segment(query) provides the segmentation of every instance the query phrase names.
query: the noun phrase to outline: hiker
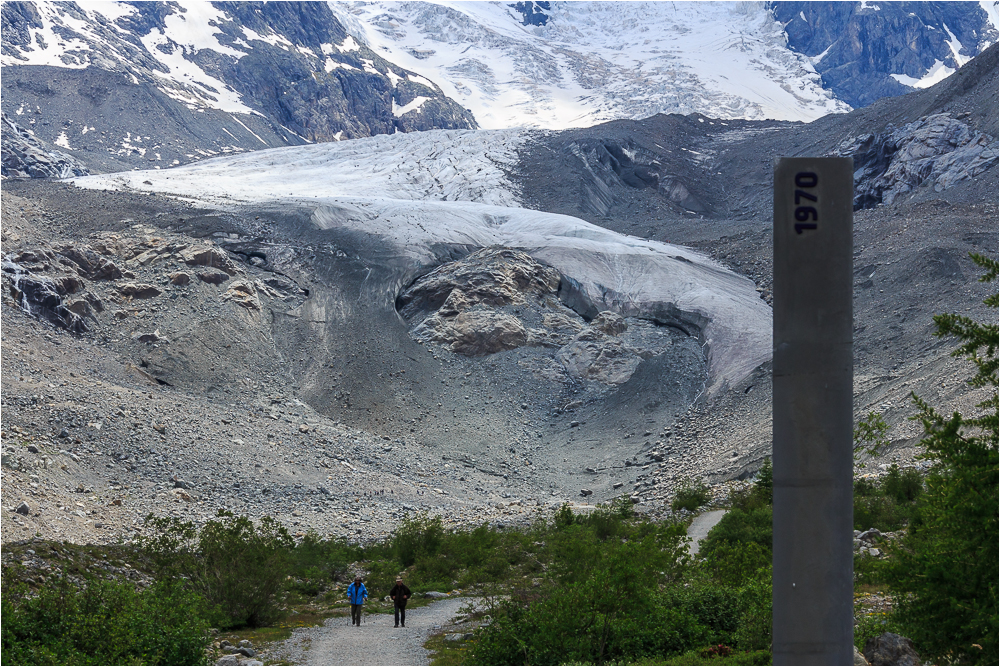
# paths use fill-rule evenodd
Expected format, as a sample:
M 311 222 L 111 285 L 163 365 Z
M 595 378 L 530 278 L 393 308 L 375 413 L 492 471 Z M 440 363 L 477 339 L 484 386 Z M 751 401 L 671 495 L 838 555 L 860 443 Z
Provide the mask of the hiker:
M 347 597 L 351 607 L 351 611 L 352 625 L 361 626 L 362 605 L 368 597 L 368 593 L 366 588 L 363 583 L 360 575 L 356 575 L 354 582 L 347 588 Z
M 394 607 L 395 627 L 405 627 L 405 609 L 407 601 L 411 594 L 410 590 L 403 582 L 402 577 L 397 576 L 394 587 L 390 591 L 390 596 L 394 603 Z

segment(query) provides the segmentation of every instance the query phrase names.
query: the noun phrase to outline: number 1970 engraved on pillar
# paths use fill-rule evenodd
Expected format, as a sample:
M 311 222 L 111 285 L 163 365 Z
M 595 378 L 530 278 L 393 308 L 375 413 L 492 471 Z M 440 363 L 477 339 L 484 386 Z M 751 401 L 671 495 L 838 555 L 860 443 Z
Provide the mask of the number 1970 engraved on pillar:
M 774 664 L 852 664 L 853 617 L 852 526 L 852 385 L 853 373 L 852 270 L 853 164 L 851 158 L 785 158 L 775 165 L 774 213 L 773 471 L 774 475 L 773 630 L 772 645 Z

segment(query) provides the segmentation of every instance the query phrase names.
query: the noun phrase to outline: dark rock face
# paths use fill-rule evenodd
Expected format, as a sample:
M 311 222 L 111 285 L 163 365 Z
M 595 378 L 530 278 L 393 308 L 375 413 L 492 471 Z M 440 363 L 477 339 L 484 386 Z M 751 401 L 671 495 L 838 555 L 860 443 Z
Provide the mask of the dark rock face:
M 64 178 L 89 174 L 87 167 L 66 153 L 53 149 L 37 139 L 3 113 L 2 118 L 3 131 L 0 139 L 2 168 L 0 172 L 5 177 L 36 178 Z
M 523 15 L 522 25 L 546 25 L 549 17 L 545 12 L 550 11 L 550 2 L 546 1 L 526 2 L 518 2 L 508 5 Z
M 182 163 L 215 155 L 311 142 L 358 138 L 398 131 L 477 128 L 474 117 L 432 83 L 388 62 L 349 35 L 324 2 L 251 3 L 225 2 L 212 4 L 223 16 L 209 27 L 220 47 L 191 49 L 165 38 L 150 52 L 141 39 L 169 33 L 169 25 L 187 12 L 173 3 L 134 3 L 134 14 L 116 19 L 113 26 L 100 14 L 61 2 L 43 6 L 15 1 L 2 5 L 3 54 L 16 62 L 48 46 L 31 42 L 30 29 L 43 27 L 43 16 L 63 39 L 81 41 L 87 47 L 60 57 L 75 69 L 25 64 L 4 67 L 2 104 L 6 114 L 29 112 L 24 121 L 40 140 L 52 142 L 63 133 L 68 134 L 72 152 L 97 170 L 114 171 Z M 156 51 L 182 56 L 212 79 L 196 85 L 171 73 L 170 68 L 158 59 Z M 219 98 L 235 94 L 250 113 L 230 112 Z M 416 99 L 419 104 L 403 113 L 399 110 Z M 84 21 L 86 32 L 75 22 Z
M 825 86 L 834 91 L 838 97 L 854 107 L 866 106 L 880 98 L 901 95 L 914 89 L 891 76 L 895 74 L 919 80 L 935 67 L 937 60 L 952 69 L 958 69 L 963 62 L 975 56 L 997 39 L 997 31 L 989 22 L 985 12 L 977 3 L 860 2 L 773 2 L 774 17 L 784 25 L 790 48 L 813 58 Z M 952 36 L 960 42 L 957 58 L 949 44 Z
M 883 133 L 862 135 L 845 140 L 841 154 L 853 156 L 855 161 L 855 209 L 869 208 L 883 202 L 891 204 L 898 197 L 915 189 L 928 181 L 937 192 L 980 174 L 998 163 L 998 140 L 971 130 L 967 124 L 946 114 L 937 114 L 919 120 L 898 129 L 889 124 Z
M 656 192 L 678 209 L 699 213 L 707 213 L 710 208 L 689 190 L 683 177 L 674 173 L 660 160 L 660 156 L 645 149 L 630 139 L 618 140 L 610 139 L 571 141 L 564 149 L 581 161 L 584 175 L 582 186 L 584 190 L 582 200 L 584 207 L 591 212 L 602 216 L 608 214 L 612 200 L 611 190 L 617 185 L 639 190 L 650 189 Z
M 910 639 L 896 634 L 887 632 L 878 637 L 872 638 L 866 642 L 863 654 L 870 665 L 918 665 L 922 664 L 919 656 L 916 652 Z

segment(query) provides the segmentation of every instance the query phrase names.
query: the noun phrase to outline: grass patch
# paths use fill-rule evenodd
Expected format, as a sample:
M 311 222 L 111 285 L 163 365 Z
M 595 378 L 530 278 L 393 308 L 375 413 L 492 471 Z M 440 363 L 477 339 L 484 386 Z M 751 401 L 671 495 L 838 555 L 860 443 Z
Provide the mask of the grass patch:
M 468 654 L 470 642 L 452 642 L 444 639 L 445 633 L 431 635 L 424 645 L 424 648 L 431 652 L 429 658 L 429 665 L 448 666 L 463 665 Z

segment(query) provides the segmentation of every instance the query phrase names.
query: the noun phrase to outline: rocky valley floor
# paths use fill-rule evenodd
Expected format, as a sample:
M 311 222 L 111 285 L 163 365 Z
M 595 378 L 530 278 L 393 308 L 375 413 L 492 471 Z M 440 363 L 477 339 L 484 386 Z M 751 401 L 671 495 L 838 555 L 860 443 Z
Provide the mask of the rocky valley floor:
M 704 477 L 724 496 L 726 485 L 752 474 L 770 450 L 770 372 L 766 364 L 736 385 L 705 398 L 697 365 L 676 373 L 693 379 L 673 399 L 649 407 L 638 400 L 644 391 L 663 396 L 662 379 L 637 372 L 629 381 L 632 395 L 588 377 L 539 378 L 538 367 L 559 358 L 564 369 L 591 355 L 587 373 L 614 375 L 651 344 L 640 323 L 580 320 L 569 310 L 518 314 L 527 322 L 563 322 L 565 329 L 529 329 L 556 342 L 472 357 L 454 352 L 454 327 L 409 332 L 400 324 L 404 358 L 388 359 L 369 350 L 370 341 L 326 341 L 312 353 L 297 313 L 319 292 L 310 276 L 283 274 L 239 250 L 252 221 L 198 209 L 164 196 L 80 190 L 52 182 L 6 183 L 3 192 L 4 291 L 2 305 L 3 542 L 38 536 L 80 543 L 111 543 L 136 533 L 149 513 L 203 522 L 221 508 L 252 516 L 276 516 L 299 536 L 309 531 L 369 541 L 384 536 L 408 513 L 427 511 L 454 525 L 525 523 L 567 501 L 582 507 L 628 492 L 640 510 L 660 515 L 681 480 Z M 996 216 L 996 206 L 932 202 L 858 213 L 857 220 L 856 372 L 857 414 L 879 409 L 891 426 L 892 452 L 859 468 L 859 474 L 876 473 L 891 461 L 907 462 L 917 453 L 918 425 L 910 421 L 910 390 L 945 409 L 971 410 L 981 397 L 964 384 L 966 369 L 949 355 L 951 345 L 931 337 L 931 314 L 951 310 L 982 319 L 987 286 L 979 284 L 963 253 L 996 243 L 981 221 Z M 756 281 L 766 300 L 769 290 L 769 231 L 760 228 L 691 239 L 691 243 Z M 683 350 L 684 338 L 673 329 L 661 344 Z M 516 310 L 506 306 L 483 317 L 511 317 Z M 356 359 L 354 366 L 324 362 L 341 355 Z

